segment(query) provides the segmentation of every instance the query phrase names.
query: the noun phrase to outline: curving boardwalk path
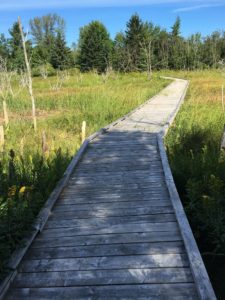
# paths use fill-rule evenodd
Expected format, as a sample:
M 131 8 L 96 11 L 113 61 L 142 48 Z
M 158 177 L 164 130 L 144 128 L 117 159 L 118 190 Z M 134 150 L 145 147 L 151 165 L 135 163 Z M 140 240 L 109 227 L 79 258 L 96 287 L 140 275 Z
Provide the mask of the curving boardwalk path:
M 159 135 L 166 124 L 171 122 L 184 96 L 187 86 L 187 81 L 175 80 L 159 94 L 129 116 L 115 124 L 91 141 L 55 205 L 42 231 L 38 234 L 25 255 L 18 268 L 18 272 L 5 298 L 9 300 L 84 299 L 142 299 L 206 299 L 213 300 L 215 297 L 206 272 L 181 206 L 168 169 L 168 165 Z

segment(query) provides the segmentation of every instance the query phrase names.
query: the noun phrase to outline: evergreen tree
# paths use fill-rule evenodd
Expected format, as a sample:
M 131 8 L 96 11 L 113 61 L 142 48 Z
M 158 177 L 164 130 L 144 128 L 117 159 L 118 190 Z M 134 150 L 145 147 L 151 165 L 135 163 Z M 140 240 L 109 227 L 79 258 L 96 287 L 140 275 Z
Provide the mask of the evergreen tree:
M 42 65 L 49 64 L 51 57 L 52 50 L 50 48 L 51 52 L 47 47 L 40 45 L 36 45 L 38 46 L 33 47 L 32 52 L 32 60 L 31 62 L 33 67 L 37 67 Z
M 0 34 L 0 56 L 4 59 L 8 59 L 9 55 L 9 50 L 8 43 L 7 39 L 6 39 L 4 34 Z
M 10 60 L 10 64 L 12 68 L 17 70 L 24 69 L 24 58 L 22 42 L 21 35 L 18 22 L 15 22 L 9 32 L 11 36 L 9 40 L 9 48 L 10 54 L 9 56 Z M 28 41 L 27 44 L 29 43 Z
M 175 69 L 181 69 L 186 68 L 185 46 L 185 42 L 184 40 L 180 35 L 181 22 L 179 17 L 178 16 L 173 26 L 172 27 L 171 38 L 170 43 L 170 47 L 169 64 L 170 68 Z
M 78 63 L 81 71 L 87 71 L 95 69 L 99 72 L 104 72 L 107 68 L 110 62 L 111 53 L 112 49 L 112 42 L 110 39 L 109 34 L 107 30 L 103 24 L 98 21 L 93 21 L 88 25 L 82 28 L 80 32 L 79 47 Z
M 126 39 L 125 35 L 121 32 L 120 31 L 115 37 L 113 45 L 113 68 L 118 71 L 126 72 L 128 70 L 131 63 L 130 61 L 130 57 L 126 47 Z
M 141 59 L 142 46 L 140 45 L 143 43 L 144 37 L 144 26 L 142 21 L 139 16 L 136 14 L 132 16 L 131 17 L 127 24 L 126 35 L 126 40 L 127 50 L 130 56 L 131 60 L 131 64 L 130 69 L 133 70 L 138 70 L 140 69 L 142 64 Z
M 176 37 L 180 36 L 181 21 L 179 16 L 178 18 L 177 16 L 177 18 L 173 26 L 172 27 L 172 37 Z
M 63 70 L 64 69 L 68 68 L 72 63 L 72 57 L 70 49 L 66 46 L 66 43 L 65 38 L 59 31 L 54 42 L 52 49 L 51 59 L 51 63 L 54 68 Z

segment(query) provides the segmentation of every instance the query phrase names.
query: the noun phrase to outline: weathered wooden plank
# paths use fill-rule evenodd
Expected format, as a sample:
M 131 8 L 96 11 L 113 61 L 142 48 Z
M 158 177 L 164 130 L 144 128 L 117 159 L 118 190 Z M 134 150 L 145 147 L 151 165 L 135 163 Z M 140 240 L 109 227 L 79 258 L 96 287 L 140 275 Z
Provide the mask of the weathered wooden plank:
M 150 165 L 149 169 L 147 170 L 137 171 L 139 170 L 128 171 L 128 169 L 125 173 L 124 171 L 119 171 L 109 172 L 103 171 L 105 172 L 99 172 L 98 176 L 100 176 L 100 175 L 105 177 L 106 176 L 111 177 L 109 176 L 115 177 L 119 177 L 119 176 L 123 177 L 126 172 L 126 175 L 128 176 L 135 177 L 143 177 L 156 175 L 156 176 L 160 174 L 161 176 L 163 173 L 163 172 L 162 168 L 154 168 Z M 77 169 L 76 170 L 74 173 L 74 176 L 77 176 L 85 178 L 86 177 L 93 177 L 93 173 L 91 176 L 90 171 L 91 170 L 84 172 L 83 170 L 82 172 Z
M 100 139 L 109 137 L 110 139 L 112 138 L 116 138 L 121 137 L 123 140 L 124 136 L 124 133 L 126 134 L 130 134 L 129 132 L 123 132 L 115 130 L 112 127 L 110 131 L 109 132 L 108 130 L 106 135 L 102 135 L 101 134 Z M 132 138 L 139 137 L 155 137 L 155 134 L 150 132 L 141 131 L 137 130 L 132 130 Z
M 131 162 L 132 161 L 134 161 L 142 163 L 149 163 L 155 161 L 160 161 L 160 158 L 158 154 L 157 153 L 153 154 L 149 154 L 148 152 L 148 155 L 141 156 L 137 155 L 132 155 L 126 156 L 128 155 L 118 156 L 115 155 L 111 156 L 103 156 L 101 155 L 93 157 L 90 155 L 89 155 L 84 159 L 82 161 L 82 165 L 86 165 L 99 163 L 103 164 L 110 163 L 118 163 L 119 161 L 125 163 L 123 164 L 127 164 Z
M 169 229 L 171 230 L 152 232 L 123 233 L 115 234 L 97 234 L 85 235 L 76 235 L 71 234 L 70 236 L 66 237 L 65 236 L 59 237 L 45 237 L 41 234 L 37 237 L 32 245 L 32 249 L 37 248 L 60 247 L 80 246 L 85 245 L 104 245 L 111 244 L 130 243 L 153 242 L 151 243 L 160 242 L 181 241 L 181 236 L 179 230 L 173 230 Z
M 129 190 L 129 187 L 125 188 L 117 187 L 113 190 L 113 184 L 111 190 L 107 187 L 102 189 L 102 190 L 99 188 L 93 189 L 93 191 L 89 188 L 86 189 L 82 187 L 80 190 L 74 190 L 70 188 L 61 195 L 60 199 L 71 198 L 76 196 L 78 198 L 85 197 L 86 199 L 91 198 L 100 198 L 107 197 L 107 195 L 113 198 L 115 197 L 122 198 L 136 199 L 140 199 L 140 196 L 143 196 L 148 197 L 153 199 L 157 199 L 161 198 L 170 200 L 169 199 L 168 194 L 168 190 L 163 186 L 155 188 L 153 184 L 148 186 L 148 188 L 132 188 L 132 186 Z
M 104 226 L 79 227 L 73 227 L 65 228 L 59 229 L 61 228 L 53 229 L 44 229 L 42 232 L 42 236 L 47 238 L 52 237 L 59 237 L 75 235 L 88 235 L 96 233 L 99 234 L 103 234 L 133 232 L 149 232 L 153 231 L 158 232 L 162 231 L 177 230 L 178 228 L 177 224 L 176 222 L 154 223 L 148 223 L 146 222 L 142 224 L 127 224 L 107 226 L 102 225 Z
M 59 217 L 69 220 L 69 219 L 82 218 L 80 219 L 87 218 L 99 218 L 103 217 L 122 216 L 134 216 L 154 214 L 168 213 L 172 213 L 174 212 L 172 206 L 155 207 L 151 207 L 147 206 L 146 207 L 128 208 L 124 209 L 118 208 L 120 209 L 102 210 L 91 210 L 77 211 L 76 209 L 64 212 L 59 211 L 57 212 L 53 211 L 50 217 L 49 216 L 49 220 L 56 220 L 61 218 Z
M 165 254 L 179 254 L 186 253 L 182 242 L 159 242 L 157 243 L 126 243 L 118 244 L 102 245 L 98 248 L 96 245 L 88 246 L 59 247 L 38 248 L 30 248 L 27 253 L 25 259 L 46 259 L 67 258 L 90 257 L 110 256 L 135 255 Z
M 144 173 L 141 177 L 141 175 L 129 174 L 132 176 L 126 177 L 125 177 L 119 174 L 109 177 L 107 172 L 106 176 L 99 174 L 98 177 L 93 177 L 93 175 L 88 175 L 88 173 L 84 174 L 84 176 L 78 175 L 78 174 L 70 179 L 70 183 L 72 182 L 76 184 L 84 184 L 93 183 L 100 183 L 104 178 L 106 184 L 111 182 L 115 182 L 115 183 L 119 181 L 120 183 L 125 185 L 130 183 L 134 183 L 135 182 L 136 184 L 143 183 L 147 183 L 150 181 L 156 180 L 161 181 L 159 180 L 164 180 L 163 172 L 161 170 L 161 173 L 154 174 L 153 172 L 148 172 L 148 173 L 147 177 Z
M 125 269 L 130 268 L 134 269 L 147 268 L 156 268 L 163 267 L 161 268 L 184 267 L 188 267 L 189 263 L 186 254 L 158 254 L 154 255 L 142 255 L 126 256 L 94 257 L 76 258 L 54 259 L 28 260 L 23 260 L 19 268 L 19 272 L 42 272 L 59 271 L 82 270 L 90 270 L 103 269 L 107 270 L 116 269 Z
M 193 278 L 191 272 L 189 268 L 156 268 L 154 269 L 140 269 L 118 270 L 103 270 L 81 271 L 52 272 L 30 273 L 19 273 L 14 283 L 14 287 L 19 288 L 49 287 L 54 286 L 54 287 L 85 286 L 107 285 L 124 284 L 148 284 L 183 283 L 193 283 Z
M 177 222 L 174 214 L 173 213 L 171 214 L 166 214 L 146 215 L 132 216 L 104 217 L 100 218 L 84 219 L 72 219 L 66 220 L 62 218 L 64 217 L 59 218 L 56 220 L 49 220 L 45 226 L 45 229 L 52 228 L 66 228 L 77 227 L 84 228 L 82 227 L 108 226 L 128 224 L 141 224 L 146 222 L 151 223 Z
M 110 151 L 122 149 L 127 149 L 125 148 L 129 147 L 131 151 L 133 149 L 138 151 L 145 150 L 149 150 L 154 149 L 153 147 L 157 145 L 157 141 L 155 138 L 155 141 L 150 142 L 152 143 L 147 143 L 137 144 L 134 142 L 133 144 L 132 142 L 125 144 L 126 143 L 122 144 L 115 143 L 115 145 L 107 145 L 107 143 L 99 143 L 101 144 L 93 143 L 89 144 L 88 147 L 90 149 L 101 149 L 101 151 Z
M 93 167 L 84 166 L 80 165 L 77 169 L 78 172 L 87 172 L 94 173 L 111 172 L 131 172 L 136 171 L 134 172 L 140 171 L 138 172 L 147 171 L 151 169 L 149 168 L 155 168 L 157 169 L 161 167 L 160 164 L 154 163 L 156 164 L 142 165 L 144 166 L 140 165 L 120 166 L 111 166 L 105 167 L 97 166 L 93 168 Z
M 124 140 L 117 140 L 119 139 L 104 141 L 97 141 L 95 140 L 90 143 L 89 146 L 90 149 L 94 149 L 100 147 L 101 149 L 104 148 L 110 148 L 110 152 L 111 151 L 115 148 L 118 149 L 126 147 L 128 148 L 128 147 L 133 149 L 134 148 L 149 149 L 152 145 L 156 145 L 157 141 L 157 139 L 156 138 L 152 139 L 150 138 L 143 141 L 139 140 L 137 140 L 127 139 L 125 136 Z
M 105 187 L 103 182 L 101 190 L 99 187 L 93 188 L 92 191 L 90 187 L 88 190 L 88 186 L 85 190 L 82 186 L 79 190 L 78 188 L 74 189 L 72 187 L 68 187 L 64 194 L 66 193 L 68 194 L 71 192 L 78 195 L 93 194 L 91 195 L 97 194 L 97 195 L 106 193 L 108 194 L 111 192 L 112 195 L 119 194 L 131 195 L 140 194 L 144 194 L 159 195 L 166 194 L 168 199 L 168 191 L 165 185 L 154 187 L 154 185 L 150 186 L 150 184 L 149 184 L 145 187 L 139 188 L 138 186 L 134 187 L 132 185 L 130 186 L 117 187 L 116 185 L 114 189 L 112 189 L 113 185 L 111 186 L 111 190 L 109 186 Z
M 138 176 L 143 177 L 145 174 L 146 172 L 146 176 L 151 175 L 157 175 L 162 174 L 162 170 L 160 166 L 160 169 L 159 166 L 155 167 L 154 168 L 151 164 L 148 169 L 138 170 L 125 170 L 127 171 L 121 170 L 108 171 L 104 171 L 106 170 L 96 172 L 94 169 L 92 172 L 91 168 L 86 170 L 81 170 L 77 169 L 76 172 L 76 176 L 82 176 L 82 177 L 86 176 L 90 177 L 91 176 L 101 175 L 102 176 L 106 176 L 110 177 L 110 173 L 112 177 L 113 176 L 124 176 L 126 173 L 126 176 Z
M 70 299 L 82 300 L 93 299 L 104 300 L 108 299 L 113 300 L 132 300 L 136 299 L 147 300 L 194 300 L 198 299 L 195 289 L 195 285 L 191 283 L 178 283 L 176 284 L 153 284 L 125 285 L 98 286 L 80 287 L 63 287 L 41 288 L 34 288 L 14 289 L 11 294 L 10 293 L 6 300 L 25 300 L 29 299 L 36 300 L 48 300 L 52 299 L 57 300 L 72 300 Z
M 105 152 L 104 151 L 100 152 L 100 150 L 96 151 L 91 150 L 87 150 L 87 159 L 100 159 L 98 158 L 107 159 L 113 159 L 114 157 L 120 159 L 125 158 L 123 159 L 127 159 L 129 156 L 133 161 L 133 159 L 137 159 L 141 157 L 144 157 L 149 158 L 154 157 L 158 158 L 157 148 L 155 146 L 155 149 L 150 151 L 149 150 L 135 151 L 130 151 L 129 149 L 121 151 Z M 84 160 L 82 162 L 86 160 L 84 158 Z
M 125 148 L 114 147 L 113 149 L 110 147 L 104 147 L 104 146 L 96 148 L 88 149 L 87 156 L 90 159 L 96 156 L 99 157 L 117 157 L 126 159 L 130 156 L 134 158 L 133 159 L 142 157 L 147 158 L 151 158 L 152 155 L 157 157 L 158 158 L 159 157 L 157 152 L 157 144 L 153 145 L 149 145 L 149 148 L 135 147 L 123 147 Z
M 106 190 L 101 192 L 97 191 L 93 192 L 93 194 L 89 191 L 86 192 L 74 193 L 71 191 L 61 197 L 59 201 L 56 204 L 57 206 L 67 202 L 71 202 L 71 204 L 76 204 L 76 200 L 77 198 L 77 203 L 78 205 L 80 201 L 82 204 L 94 202 L 99 202 L 107 203 L 114 202 L 115 199 L 117 199 L 119 205 L 119 202 L 126 202 L 133 201 L 135 205 L 135 202 L 145 201 L 149 201 L 149 205 L 151 202 L 153 203 L 158 201 L 159 203 L 165 201 L 169 201 L 168 194 L 166 191 L 156 192 L 155 191 L 151 192 L 149 191 L 145 192 L 137 189 L 137 191 L 133 193 L 130 192 L 130 193 L 126 190 L 120 192 L 114 191 L 116 192 L 111 192 Z
M 138 145 L 147 144 L 151 145 L 155 145 L 156 138 L 156 134 L 155 133 L 153 138 L 153 136 L 140 137 L 142 136 L 136 137 L 135 136 L 129 137 L 126 134 L 126 133 L 121 132 L 121 135 L 116 137 L 116 136 L 114 137 L 109 134 L 106 135 L 100 139 L 97 139 L 93 140 L 91 144 L 100 145 L 100 144 L 105 145 L 126 145 L 132 143 L 132 145 L 136 144 Z
M 146 177 L 146 175 L 142 176 L 138 175 L 139 176 L 132 176 L 128 177 L 120 176 L 111 176 L 110 178 L 110 182 L 109 180 L 104 183 L 108 184 L 106 183 L 110 184 L 112 181 L 113 183 L 128 184 L 132 183 L 135 184 L 145 184 L 151 182 L 157 181 L 164 180 L 163 173 L 153 174 L 150 171 L 149 173 Z M 69 183 L 78 184 L 83 185 L 81 184 L 94 183 L 98 183 L 102 182 L 102 179 L 106 177 L 102 176 L 101 175 L 100 173 L 99 176 L 95 178 L 92 176 L 87 176 L 83 177 L 79 176 L 72 177 L 69 182 Z M 121 180 L 122 178 L 122 182 Z
M 95 191 L 105 191 L 112 190 L 113 187 L 117 190 L 122 191 L 127 189 L 128 190 L 137 190 L 137 189 L 145 191 L 147 190 L 151 191 L 158 190 L 158 188 L 163 189 L 166 191 L 165 186 L 165 182 L 162 180 L 153 179 L 145 182 L 135 183 L 135 181 L 128 183 L 118 183 L 118 181 L 106 182 L 103 185 L 102 181 L 98 183 L 93 183 L 94 188 L 92 189 Z M 75 183 L 71 182 L 68 184 L 68 188 L 69 192 L 71 190 L 77 192 L 77 193 L 85 191 L 91 191 L 91 184 L 87 184 L 79 185 Z
M 115 176 L 117 177 L 111 177 L 110 182 L 109 180 L 105 181 L 104 182 L 104 186 L 110 186 L 114 185 L 118 186 L 120 185 L 121 187 L 125 185 L 126 186 L 139 185 L 143 186 L 148 184 L 149 183 L 164 181 L 164 178 L 162 174 L 156 175 L 152 175 L 150 174 L 147 178 L 145 177 L 121 177 Z M 104 176 L 98 176 L 97 178 L 93 178 L 92 176 L 88 177 L 80 178 L 78 176 L 72 178 L 69 183 L 74 185 L 74 187 L 78 186 L 86 186 L 90 185 L 95 186 L 103 186 L 102 181 L 104 178 L 105 180 Z
M 111 167 L 115 166 L 117 167 L 121 166 L 125 167 L 134 166 L 145 166 L 151 164 L 152 166 L 156 166 L 161 165 L 161 162 L 159 158 L 155 159 L 157 158 L 151 159 L 152 158 L 141 160 L 139 160 L 138 157 L 135 159 L 128 161 L 129 156 L 125 157 L 127 158 L 123 157 L 124 158 L 116 160 L 109 162 L 100 162 L 98 163 L 95 161 L 87 163 L 80 162 L 82 163 L 79 165 L 79 169 L 81 167 L 88 167 L 90 166 L 95 167 L 102 166 L 100 167 L 105 167 L 109 166 Z
M 93 195 L 95 196 L 86 195 L 80 196 L 75 194 L 70 194 L 68 195 L 63 197 L 58 201 L 57 206 L 63 205 L 90 204 L 113 203 L 128 202 L 132 202 L 130 203 L 133 208 L 133 204 L 141 204 L 137 207 L 145 207 L 158 206 L 155 204 L 159 203 L 159 206 L 165 206 L 161 204 L 163 204 L 169 200 L 164 195 L 160 196 L 160 197 L 149 194 L 150 195 L 144 195 L 140 194 L 134 195 L 128 196 L 130 195 L 107 195 L 97 195 L 99 196 Z M 154 205 L 151 205 L 151 201 L 152 203 Z M 136 207 L 138 206 L 134 206 L 134 208 Z
M 119 172 L 117 171 L 125 172 L 129 172 L 136 171 L 134 172 L 140 171 L 140 172 L 144 171 L 148 171 L 151 169 L 155 168 L 157 169 L 161 167 L 160 163 L 140 163 L 124 164 L 117 162 L 119 163 L 113 164 L 94 164 L 80 165 L 77 169 L 77 171 L 83 172 L 91 170 L 93 174 L 93 172 L 99 173 L 104 172 Z
M 54 207 L 54 211 L 69 211 L 72 209 L 82 210 L 101 209 L 108 210 L 116 208 L 127 208 L 132 207 L 134 208 L 142 206 L 142 205 L 146 207 L 147 206 L 151 207 L 155 206 L 159 207 L 160 205 L 161 207 L 170 205 L 170 201 L 168 200 L 162 200 L 164 201 L 158 200 L 145 200 L 147 201 L 142 200 L 138 200 L 138 198 L 135 199 L 137 200 L 131 201 L 123 201 L 119 202 L 119 200 L 116 202 L 108 203 L 110 202 L 105 202 L 90 204 L 91 203 L 77 204 L 68 203 L 68 204 L 59 203 Z
M 124 189 L 119 188 L 114 190 L 105 189 L 103 190 L 97 189 L 92 192 L 88 190 L 86 192 L 84 191 L 79 191 L 79 193 L 72 189 L 65 191 L 60 198 L 61 199 L 70 197 L 74 195 L 78 198 L 82 197 L 93 198 L 100 198 L 107 197 L 115 198 L 113 197 L 119 198 L 140 199 L 140 196 L 148 197 L 153 200 L 161 198 L 165 199 L 169 199 L 168 194 L 168 190 L 163 187 L 155 189 L 150 187 L 147 189 L 137 189 L 139 188 L 134 189 L 130 188 Z

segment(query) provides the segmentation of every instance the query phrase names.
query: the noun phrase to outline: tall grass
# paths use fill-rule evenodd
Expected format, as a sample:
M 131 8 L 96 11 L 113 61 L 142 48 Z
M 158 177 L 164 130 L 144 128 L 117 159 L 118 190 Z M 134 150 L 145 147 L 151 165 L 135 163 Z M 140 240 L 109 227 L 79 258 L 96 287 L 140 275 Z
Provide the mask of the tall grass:
M 82 121 L 87 121 L 87 135 L 91 134 L 105 125 L 125 114 L 161 90 L 168 83 L 155 75 L 151 81 L 147 80 L 146 74 L 135 73 L 131 74 L 112 74 L 106 81 L 99 75 L 94 73 L 82 74 L 73 71 L 69 78 L 65 81 L 60 89 L 51 90 L 57 80 L 56 76 L 48 79 L 34 78 L 34 93 L 36 97 L 38 131 L 35 134 L 32 128 L 31 111 L 31 105 L 28 94 L 24 88 L 16 98 L 9 98 L 7 102 L 9 111 L 10 125 L 6 131 L 4 151 L 0 155 L 0 276 L 4 277 L 6 271 L 7 261 L 13 251 L 19 244 L 22 238 L 29 229 L 32 222 L 55 185 L 62 175 L 71 158 L 80 146 L 81 140 L 80 134 Z M 43 156 L 42 152 L 41 138 L 43 129 L 46 133 L 48 150 Z M 19 88 L 15 81 L 14 89 Z
M 173 174 L 195 236 L 210 274 L 219 299 L 224 299 L 225 295 L 224 283 L 225 265 L 225 155 L 220 150 L 221 137 L 223 132 L 224 118 L 221 101 L 221 86 L 225 83 L 225 79 L 219 71 L 203 71 L 205 72 L 176 73 L 176 77 L 182 77 L 190 79 L 190 86 L 185 103 L 183 105 L 166 139 L 166 143 Z

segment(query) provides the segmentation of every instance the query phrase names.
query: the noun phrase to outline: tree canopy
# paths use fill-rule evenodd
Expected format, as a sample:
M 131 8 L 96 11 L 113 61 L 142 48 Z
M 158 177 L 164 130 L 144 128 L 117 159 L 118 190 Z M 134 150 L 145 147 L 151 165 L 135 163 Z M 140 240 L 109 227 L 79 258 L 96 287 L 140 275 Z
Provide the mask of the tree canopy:
M 104 25 L 98 21 L 94 21 L 85 26 L 80 29 L 80 34 L 78 43 L 70 47 L 66 44 L 65 21 L 61 17 L 56 14 L 49 14 L 44 16 L 34 18 L 30 20 L 30 28 L 31 40 L 27 40 L 27 48 L 32 67 L 37 67 L 45 65 L 58 69 L 71 68 L 75 66 L 83 72 L 89 71 L 95 69 L 98 73 L 105 72 L 110 66 L 117 71 L 127 72 L 132 71 L 146 71 L 150 74 L 153 69 L 175 69 L 190 70 L 214 67 L 219 67 L 221 61 L 225 60 L 225 32 L 221 31 L 216 31 L 204 38 L 200 33 L 194 33 L 188 37 L 183 37 L 181 33 L 182 25 L 181 19 L 177 17 L 174 23 L 169 31 L 149 21 L 145 22 L 136 14 L 132 15 L 128 21 L 125 30 L 116 34 L 114 40 L 111 39 L 108 31 Z M 0 34 L 0 56 L 6 60 L 10 68 L 17 70 L 23 69 L 23 53 L 21 39 L 18 24 L 16 21 L 9 30 L 10 37 L 6 38 L 3 34 Z
M 110 62 L 111 51 L 112 49 L 112 43 L 108 31 L 102 23 L 98 21 L 94 21 L 89 24 L 81 29 L 80 32 L 79 47 L 78 64 L 82 72 L 83 71 L 87 71 L 95 69 L 99 72 L 104 72 L 107 68 Z

